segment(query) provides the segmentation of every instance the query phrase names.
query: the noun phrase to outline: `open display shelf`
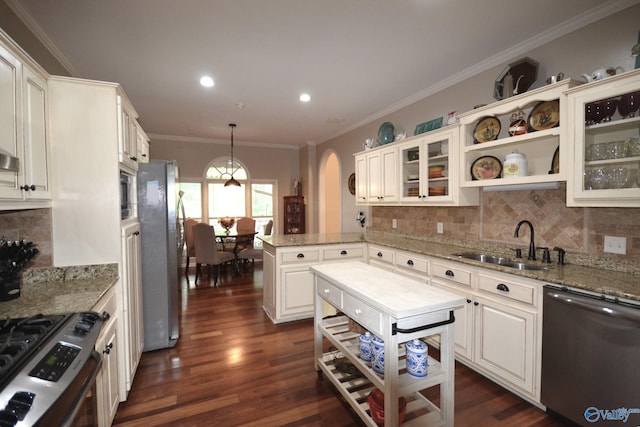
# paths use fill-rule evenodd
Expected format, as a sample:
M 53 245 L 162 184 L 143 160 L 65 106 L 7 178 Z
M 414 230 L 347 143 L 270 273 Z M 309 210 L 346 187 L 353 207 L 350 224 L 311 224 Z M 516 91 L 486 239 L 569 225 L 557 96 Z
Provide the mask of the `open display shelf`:
M 348 317 L 344 316 L 324 318 L 320 326 L 321 333 L 336 350 L 326 352 L 317 361 L 322 371 L 345 399 L 365 422 L 371 426 L 378 426 L 371 417 L 367 396 L 376 388 L 384 390 L 384 378 L 372 370 L 370 362 L 363 361 L 359 356 L 359 333 L 350 330 Z M 407 401 L 406 419 L 402 426 L 440 426 L 445 425 L 441 419 L 440 409 L 418 391 L 439 385 L 448 378 L 441 368 L 440 362 L 430 356 L 428 360 L 428 375 L 424 378 L 416 378 L 406 372 L 405 345 L 398 345 L 398 396 L 404 396 Z M 357 368 L 358 373 L 346 372 L 339 369 L 339 361 L 346 359 Z

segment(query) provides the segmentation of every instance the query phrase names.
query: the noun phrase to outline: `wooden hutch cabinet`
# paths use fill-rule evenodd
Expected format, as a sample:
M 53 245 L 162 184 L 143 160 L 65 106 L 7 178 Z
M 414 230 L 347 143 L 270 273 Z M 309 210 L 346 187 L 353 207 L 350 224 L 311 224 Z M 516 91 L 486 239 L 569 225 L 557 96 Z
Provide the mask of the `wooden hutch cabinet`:
M 284 196 L 284 210 L 285 214 L 284 219 L 284 234 L 305 234 L 305 214 L 304 197 L 300 196 Z

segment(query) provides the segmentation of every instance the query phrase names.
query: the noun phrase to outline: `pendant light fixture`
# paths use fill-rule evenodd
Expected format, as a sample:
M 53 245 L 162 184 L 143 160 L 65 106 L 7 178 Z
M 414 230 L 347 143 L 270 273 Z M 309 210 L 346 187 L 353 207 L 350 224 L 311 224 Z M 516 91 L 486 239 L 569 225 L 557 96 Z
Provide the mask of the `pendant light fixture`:
M 233 144 L 234 142 L 233 131 L 237 124 L 231 123 L 230 122 L 229 126 L 231 129 L 231 178 L 227 181 L 225 182 L 224 187 L 234 186 L 236 187 L 240 187 L 241 185 L 233 176 L 234 165 L 233 154 Z

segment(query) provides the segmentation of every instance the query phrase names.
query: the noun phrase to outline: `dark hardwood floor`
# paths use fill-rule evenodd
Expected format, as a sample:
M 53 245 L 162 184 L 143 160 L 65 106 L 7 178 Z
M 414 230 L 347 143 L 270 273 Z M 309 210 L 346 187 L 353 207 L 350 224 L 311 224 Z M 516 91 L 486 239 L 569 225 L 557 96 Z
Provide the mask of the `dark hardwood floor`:
M 217 289 L 207 283 L 193 285 L 193 274 L 182 282 L 181 338 L 175 348 L 143 353 L 128 400 L 120 404 L 114 426 L 319 426 L 342 427 L 363 425 L 328 382 L 317 375 L 313 365 L 313 325 L 311 320 L 274 325 L 262 311 L 262 273 L 260 264 L 256 264 L 256 271 L 246 273 L 237 279 L 223 273 Z M 557 427 L 565 425 L 457 362 L 456 365 L 455 426 Z

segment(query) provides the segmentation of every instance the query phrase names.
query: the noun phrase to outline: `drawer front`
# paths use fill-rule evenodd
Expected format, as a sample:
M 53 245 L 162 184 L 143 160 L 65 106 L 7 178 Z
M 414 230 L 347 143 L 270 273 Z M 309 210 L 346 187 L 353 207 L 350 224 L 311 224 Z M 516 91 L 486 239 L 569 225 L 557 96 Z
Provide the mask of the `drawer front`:
M 116 311 L 117 307 L 115 292 L 114 293 L 111 289 L 107 294 L 100 299 L 93 308 L 93 310 L 101 315 L 106 311 L 112 319 L 117 315 Z
M 324 249 L 323 252 L 323 260 L 353 259 L 364 259 L 364 250 L 362 246 L 358 247 L 347 247 Z
M 382 336 L 383 333 L 382 328 L 382 314 L 377 310 L 348 294 L 344 293 L 343 296 L 343 312 L 349 316 L 353 320 L 377 336 Z
M 394 260 L 394 251 L 374 246 L 370 246 L 368 249 L 368 255 L 369 259 L 388 263 L 393 264 Z
M 319 250 L 315 249 L 311 250 L 301 250 L 293 252 L 285 252 L 281 254 L 281 263 L 286 264 L 298 263 L 315 262 L 319 261 L 320 257 Z
M 493 294 L 498 295 L 532 305 L 534 304 L 536 288 L 533 286 L 520 283 L 516 283 L 499 278 L 480 274 L 478 278 L 478 286 L 479 290 Z
M 341 310 L 343 306 L 343 291 L 333 285 L 321 277 L 317 277 L 316 286 L 316 291 L 319 296 L 324 299 L 336 308 Z
M 443 279 L 467 286 L 471 286 L 471 275 L 470 271 L 455 266 L 437 263 L 438 262 L 434 262 L 432 266 L 432 273 L 433 277 L 437 277 Z
M 404 269 L 416 272 L 417 273 L 429 274 L 429 261 L 425 259 L 418 257 L 412 255 L 408 253 L 396 253 L 396 267 L 400 269 Z

